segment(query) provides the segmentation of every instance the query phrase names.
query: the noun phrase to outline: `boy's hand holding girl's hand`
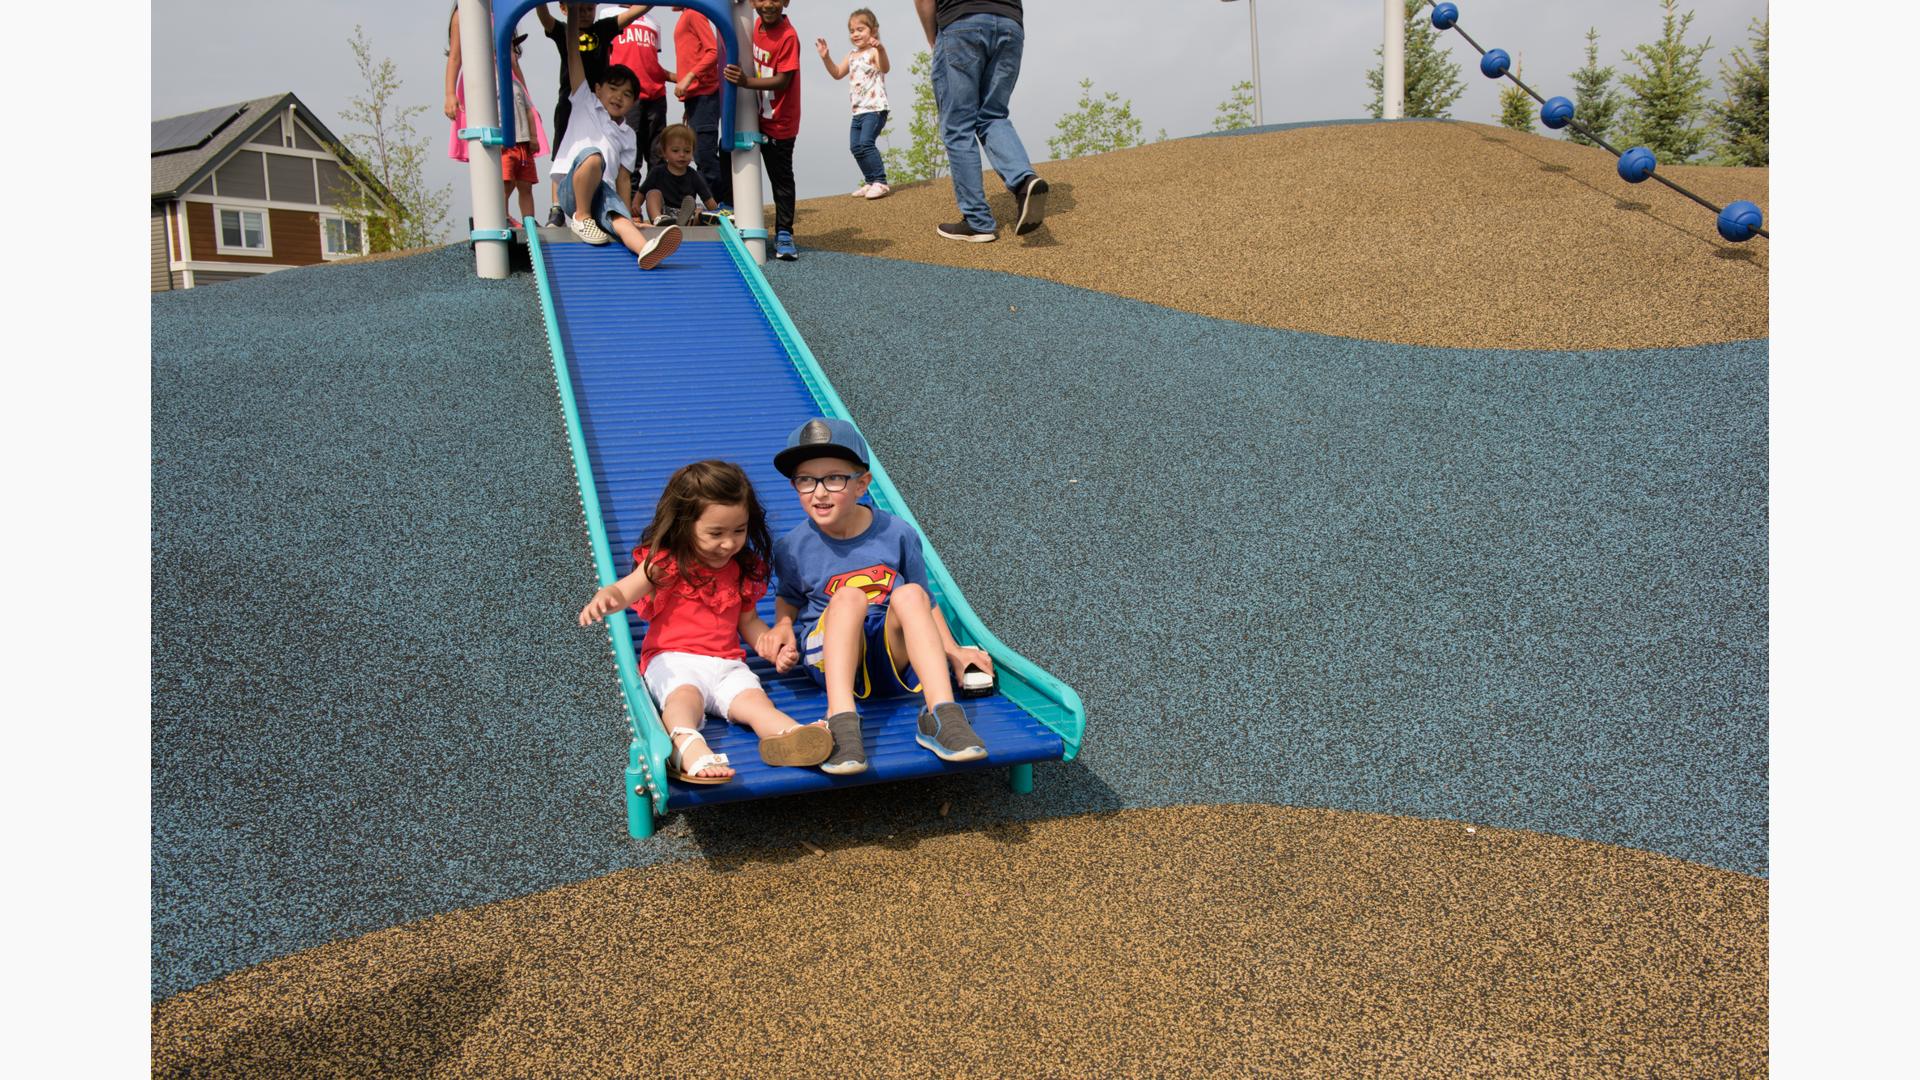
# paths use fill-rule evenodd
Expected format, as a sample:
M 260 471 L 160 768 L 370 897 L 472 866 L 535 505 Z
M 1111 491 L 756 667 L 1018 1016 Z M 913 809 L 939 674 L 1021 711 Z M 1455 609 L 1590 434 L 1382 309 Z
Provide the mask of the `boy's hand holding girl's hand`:
M 583 627 L 600 620 L 606 616 L 622 610 L 629 606 L 623 594 L 614 586 L 610 585 L 597 591 L 593 598 L 580 612 L 578 622 Z
M 791 622 L 783 619 L 760 634 L 755 643 L 756 654 L 775 666 L 776 672 L 785 673 L 799 663 L 799 654 L 793 628 Z

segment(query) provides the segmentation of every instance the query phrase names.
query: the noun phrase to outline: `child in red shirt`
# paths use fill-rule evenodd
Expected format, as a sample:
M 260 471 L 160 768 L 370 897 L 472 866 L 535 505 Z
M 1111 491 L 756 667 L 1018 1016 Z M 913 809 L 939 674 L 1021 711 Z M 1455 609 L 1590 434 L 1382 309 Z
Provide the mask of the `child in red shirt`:
M 723 75 L 730 83 L 760 91 L 761 108 L 760 129 L 767 140 L 761 147 L 762 158 L 773 193 L 776 211 L 775 257 L 789 262 L 798 258 L 792 235 L 796 190 L 793 157 L 801 116 L 799 36 L 783 13 L 790 0 L 752 0 L 758 16 L 753 41 L 756 74 L 748 77 L 737 65 L 728 65 Z
M 735 775 L 724 754 L 713 754 L 698 731 L 708 713 L 751 727 L 760 736 L 759 753 L 766 765 L 817 766 L 832 750 L 832 736 L 821 723 L 801 725 L 774 705 L 746 664 L 742 636 L 755 641 L 769 629 L 754 607 L 767 591 L 772 543 L 762 509 L 743 470 L 731 463 L 702 460 L 674 472 L 634 553 L 635 571 L 597 592 L 578 616 L 582 627 L 634 605 L 648 624 L 638 663 L 675 749 L 666 762 L 670 779 L 693 784 L 722 784 Z
M 719 146 L 719 128 L 721 117 L 719 46 L 713 27 L 704 14 L 680 8 L 674 32 L 676 71 L 674 78 L 676 95 L 683 103 L 682 122 L 695 132 L 697 141 L 694 165 L 718 201 L 730 206 L 732 198 L 730 158 Z

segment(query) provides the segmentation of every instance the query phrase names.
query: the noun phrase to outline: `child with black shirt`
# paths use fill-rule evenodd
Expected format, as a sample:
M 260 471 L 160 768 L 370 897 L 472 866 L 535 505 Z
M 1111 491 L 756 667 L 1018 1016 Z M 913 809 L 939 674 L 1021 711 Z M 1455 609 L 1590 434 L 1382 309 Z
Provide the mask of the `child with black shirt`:
M 683 123 L 666 127 L 660 137 L 660 157 L 649 170 L 636 198 L 636 214 L 657 225 L 676 223 L 682 226 L 695 224 L 699 209 L 714 210 L 718 207 L 709 186 L 697 170 L 691 167 L 697 144 L 695 132 Z

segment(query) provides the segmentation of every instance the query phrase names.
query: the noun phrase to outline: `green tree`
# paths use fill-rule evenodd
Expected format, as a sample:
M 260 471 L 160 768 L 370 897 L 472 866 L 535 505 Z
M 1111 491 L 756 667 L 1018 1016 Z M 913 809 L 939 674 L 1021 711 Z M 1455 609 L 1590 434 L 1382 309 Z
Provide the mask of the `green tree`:
M 1254 125 L 1252 86 L 1251 81 L 1242 81 L 1233 85 L 1229 98 L 1219 104 L 1212 128 L 1216 132 L 1248 128 Z
M 1461 97 L 1466 88 L 1459 78 L 1461 66 L 1452 62 L 1450 52 L 1441 50 L 1437 44 L 1441 32 L 1434 29 L 1428 20 L 1417 17 L 1425 0 L 1406 0 L 1403 64 L 1404 78 L 1404 116 L 1411 118 L 1449 118 L 1451 105 Z M 1384 64 L 1384 60 L 1367 72 L 1367 81 L 1373 92 L 1368 114 L 1380 119 L 1384 112 Z M 1382 55 L 1381 49 L 1375 48 L 1376 58 Z
M 1675 15 L 1676 0 L 1661 0 L 1664 11 L 1662 35 L 1655 44 L 1642 44 L 1623 56 L 1638 72 L 1622 74 L 1621 80 L 1632 93 L 1622 122 L 1626 137 L 1631 143 L 1651 149 L 1661 162 L 1676 163 L 1691 159 L 1708 145 L 1713 131 L 1703 122 L 1708 110 L 1707 92 L 1712 84 L 1701 72 L 1704 55 L 1711 49 L 1711 39 L 1698 46 L 1686 45 L 1684 36 L 1695 14 Z
M 1534 132 L 1535 104 L 1533 99 L 1514 82 L 1508 79 L 1499 94 L 1499 111 L 1496 118 L 1502 126 L 1521 132 L 1530 133 Z M 1522 76 L 1521 65 L 1517 57 L 1513 68 L 1516 76 Z
M 1091 79 L 1082 79 L 1079 84 L 1082 92 L 1075 111 L 1062 116 L 1056 126 L 1058 134 L 1048 139 L 1049 150 L 1055 159 L 1075 158 L 1144 144 L 1141 134 L 1143 123 L 1131 114 L 1131 101 L 1121 99 L 1116 91 L 1108 91 L 1098 99 L 1093 96 Z
M 1768 113 L 1769 91 L 1769 23 L 1756 18 L 1750 22 L 1751 57 L 1742 47 L 1733 50 L 1731 68 L 1723 61 L 1721 71 L 1727 90 L 1727 99 L 1712 106 L 1718 138 L 1716 161 L 1722 164 L 1757 166 L 1767 166 L 1769 162 L 1769 126 Z
M 348 190 L 325 193 L 347 218 L 363 222 L 370 252 L 414 248 L 437 242 L 442 237 L 451 197 L 450 184 L 436 189 L 426 187 L 423 169 L 428 152 L 429 141 L 414 130 L 413 117 L 427 110 L 422 105 L 399 107 L 394 102 L 402 84 L 391 59 L 377 59 L 359 25 L 349 43 L 365 87 L 365 96 L 350 98 L 341 119 L 365 129 L 346 133 L 344 148 L 356 163 L 362 179 L 371 180 L 384 191 L 376 191 L 360 183 L 348 184 Z
M 1606 140 L 1624 103 L 1622 95 L 1612 85 L 1616 72 L 1612 66 L 1598 67 L 1598 29 L 1590 27 L 1587 33 L 1586 65 L 1570 75 L 1575 88 L 1575 120 L 1592 132 L 1592 138 L 1571 126 L 1564 129 L 1566 139 L 1585 145 L 1597 145 L 1595 139 Z
M 931 53 L 923 50 L 913 56 L 909 74 L 914 80 L 912 117 L 908 127 L 911 144 L 902 149 L 891 145 L 892 125 L 883 134 L 890 144 L 881 151 L 889 179 L 894 184 L 931 180 L 946 175 L 948 165 L 944 143 L 940 134 L 938 111 L 930 81 Z

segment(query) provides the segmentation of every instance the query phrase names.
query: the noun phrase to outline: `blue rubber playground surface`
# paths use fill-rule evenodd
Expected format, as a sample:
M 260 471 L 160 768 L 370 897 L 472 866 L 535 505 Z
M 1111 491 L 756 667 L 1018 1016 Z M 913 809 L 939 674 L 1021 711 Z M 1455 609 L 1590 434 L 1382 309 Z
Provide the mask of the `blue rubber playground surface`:
M 250 965 L 339 939 L 623 870 L 801 842 L 829 827 L 850 838 L 890 836 L 935 803 L 952 802 L 955 825 L 1191 804 L 1265 803 L 1479 822 L 1660 853 L 1745 875 L 1767 874 L 1767 342 L 1624 351 L 1506 351 L 1404 346 L 1246 326 L 1029 278 L 824 252 L 766 270 L 775 290 L 981 617 L 1004 641 L 1079 690 L 1090 720 L 1078 760 L 1036 766 L 1034 793 L 1012 797 L 997 773 L 699 809 L 669 816 L 651 840 L 628 841 L 621 806 L 626 727 L 603 632 L 573 625 L 595 584 L 531 276 L 482 282 L 461 246 L 389 261 L 292 271 L 153 299 L 152 994 L 158 1000 Z M 481 349 L 453 329 L 494 327 Z

